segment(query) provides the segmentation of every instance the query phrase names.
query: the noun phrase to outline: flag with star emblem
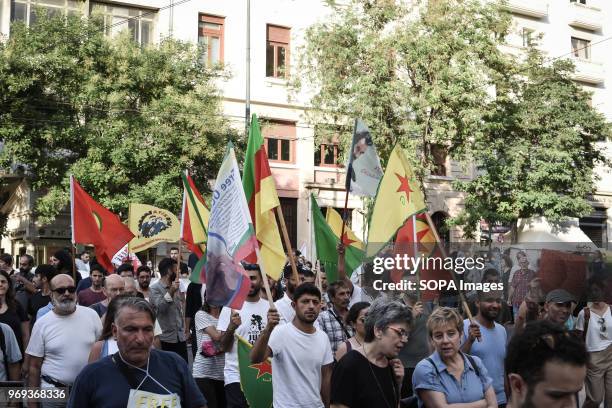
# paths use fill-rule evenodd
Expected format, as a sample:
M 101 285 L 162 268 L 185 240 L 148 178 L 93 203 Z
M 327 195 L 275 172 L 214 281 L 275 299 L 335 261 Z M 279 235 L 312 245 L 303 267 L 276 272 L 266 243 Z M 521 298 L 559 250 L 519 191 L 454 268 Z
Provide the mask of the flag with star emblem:
M 400 146 L 396 145 L 390 156 L 385 173 L 381 181 L 369 222 L 369 229 L 366 253 L 368 258 L 376 256 L 396 234 L 409 218 L 426 210 L 425 200 L 420 184 L 417 180 Z
M 340 238 L 342 231 L 342 218 L 340 214 L 332 207 L 328 207 L 326 214 L 326 220 L 336 237 Z M 345 228 L 344 233 L 342 237 L 342 242 L 347 246 L 352 246 L 359 249 L 363 251 L 364 249 L 364 244 L 347 225 Z
M 338 255 L 336 247 L 340 239 L 341 223 L 341 219 L 335 223 L 337 232 L 334 232 L 334 228 L 327 223 L 313 195 L 311 195 L 311 205 L 313 225 L 317 258 L 324 267 L 328 282 L 331 283 L 338 279 L 337 264 Z M 351 243 L 349 238 L 344 240 L 346 246 L 345 255 L 345 266 L 347 274 L 350 277 L 353 271 L 361 265 L 364 256 L 363 245 L 360 249 L 355 243 Z M 327 211 L 335 211 L 328 207 Z M 345 234 L 347 233 L 348 229 L 346 229 Z M 337 212 L 336 215 L 340 218 Z
M 251 363 L 250 356 L 250 351 L 253 347 L 247 340 L 237 335 L 237 349 L 240 377 L 240 382 L 242 390 L 251 408 L 271 408 L 273 400 L 272 377 L 272 368 L 270 359 L 258 364 Z

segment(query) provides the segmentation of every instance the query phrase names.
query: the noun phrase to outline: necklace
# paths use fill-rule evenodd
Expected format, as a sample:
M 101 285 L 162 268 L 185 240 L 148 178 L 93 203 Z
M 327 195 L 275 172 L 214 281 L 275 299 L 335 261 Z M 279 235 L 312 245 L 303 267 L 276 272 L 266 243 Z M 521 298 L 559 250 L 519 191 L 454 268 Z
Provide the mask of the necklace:
M 372 367 L 372 364 L 368 358 L 366 348 L 364 342 L 363 346 L 365 356 L 372 375 L 381 394 L 384 400 L 387 407 L 390 408 L 397 407 L 396 398 L 397 393 L 395 384 L 393 380 L 393 375 L 391 375 L 391 382 L 394 395 L 393 400 L 393 405 L 390 405 L 387 399 L 384 391 L 381 385 L 376 376 Z
M 358 344 L 361 347 L 363 347 L 362 341 L 361 343 L 357 338 L 357 336 L 356 334 L 353 338 Z M 365 349 L 364 347 L 364 351 L 365 353 Z

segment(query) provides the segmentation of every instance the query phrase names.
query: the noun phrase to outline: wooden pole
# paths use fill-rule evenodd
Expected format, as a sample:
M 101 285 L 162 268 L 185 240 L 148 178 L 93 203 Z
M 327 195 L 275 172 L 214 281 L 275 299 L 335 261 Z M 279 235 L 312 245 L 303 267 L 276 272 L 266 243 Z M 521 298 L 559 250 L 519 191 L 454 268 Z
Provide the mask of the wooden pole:
M 471 323 L 473 323 L 473 316 L 469 308 L 466 300 L 454 275 L 454 271 L 449 271 L 450 275 L 458 289 L 458 293 L 460 298 L 461 303 Z M 425 212 L 426 218 L 429 225 L 436 240 L 440 246 L 443 258 L 447 257 L 446 251 L 441 241 L 438 233 L 429 214 L 430 213 Z M 480 339 L 477 340 L 480 341 Z
M 292 270 L 292 275 L 297 285 L 301 284 L 300 283 L 296 265 L 295 262 L 293 250 L 288 234 L 284 219 L 282 210 L 280 204 L 276 208 L 276 212 L 279 219 L 281 225 L 281 229 L 286 248 L 289 254 L 289 259 Z M 258 257 L 259 260 L 259 254 Z
M 73 242 L 71 242 L 72 261 L 72 265 L 73 279 L 75 282 L 76 285 L 76 252 L 75 243 Z
M 265 272 L 264 266 L 261 257 L 260 251 L 258 247 L 256 247 L 256 255 L 259 267 L 260 267 L 261 276 L 263 280 L 264 288 L 269 302 L 270 308 L 274 308 L 274 303 L 272 297 L 267 275 Z
M 347 208 L 349 193 L 350 188 L 347 188 L 346 192 L 345 197 L 344 207 L 342 217 L 342 227 L 340 237 L 340 242 L 344 244 L 342 240 L 345 232 L 346 218 Z M 347 174 L 348 177 L 350 177 L 350 174 Z

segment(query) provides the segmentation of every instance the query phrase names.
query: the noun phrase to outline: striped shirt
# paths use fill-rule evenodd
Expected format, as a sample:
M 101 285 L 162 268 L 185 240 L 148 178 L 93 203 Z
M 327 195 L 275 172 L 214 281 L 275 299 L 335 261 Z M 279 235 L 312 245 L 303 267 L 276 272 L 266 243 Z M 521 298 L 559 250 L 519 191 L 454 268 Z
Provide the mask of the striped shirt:
M 198 347 L 193 364 L 193 368 L 192 370 L 194 378 L 208 378 L 223 381 L 224 379 L 224 364 L 225 360 L 224 353 L 222 353 L 213 357 L 206 357 L 201 354 L 202 344 L 205 340 L 210 342 L 211 338 L 205 331 L 206 328 L 211 326 L 216 328 L 218 321 L 218 319 L 209 314 L 201 310 L 195 314 L 195 320 L 196 338 Z

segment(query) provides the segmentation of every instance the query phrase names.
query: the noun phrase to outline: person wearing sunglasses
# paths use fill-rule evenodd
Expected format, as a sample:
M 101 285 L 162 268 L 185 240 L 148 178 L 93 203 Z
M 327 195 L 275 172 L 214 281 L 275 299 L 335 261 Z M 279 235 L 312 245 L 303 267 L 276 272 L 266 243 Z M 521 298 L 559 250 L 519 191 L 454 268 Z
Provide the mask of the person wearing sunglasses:
M 577 337 L 572 335 L 562 326 L 547 320 L 529 322 L 522 333 L 513 336 L 508 346 L 505 364 L 509 393 L 509 402 L 506 408 L 573 408 L 577 406 L 577 399 L 578 393 L 582 388 L 587 369 L 588 355 L 583 342 Z
M 87 307 L 77 305 L 77 299 L 75 282 L 71 277 L 65 274 L 59 274 L 51 280 L 51 299 L 53 306 L 52 312 L 48 313 L 35 322 L 26 352 L 29 357 L 29 368 L 28 387 L 58 388 L 70 387 L 77 375 L 87 363 L 91 348 L 102 332 L 101 320 L 95 311 Z
M 563 289 L 554 289 L 547 294 L 544 306 L 545 315 L 545 319 L 561 325 L 566 325 L 566 323 L 570 317 L 572 309 L 572 303 L 575 302 L 575 297 Z
M 605 301 L 606 282 L 596 278 L 588 281 L 588 306 L 581 310 L 576 321 L 576 332 L 584 339 L 590 360 L 585 381 L 585 391 L 586 395 L 583 408 L 598 408 L 603 401 L 607 407 L 612 407 L 612 315 L 610 306 Z
M 464 322 L 456 309 L 447 307 L 440 307 L 433 312 L 428 319 L 427 326 L 430 342 L 435 350 L 433 354 L 418 363 L 413 374 L 413 387 L 418 399 L 418 406 L 427 408 L 453 406 L 457 404 L 464 408 L 497 408 L 498 405 L 491 378 L 481 359 L 461 352 L 460 347 L 463 331 Z
M 365 320 L 365 332 L 364 341 L 361 346 L 346 353 L 336 366 L 332 374 L 331 387 L 331 408 L 369 408 L 373 407 L 386 408 L 396 408 L 400 401 L 400 391 L 404 374 L 404 367 L 397 356 L 408 340 L 412 319 L 412 315 L 408 307 L 399 301 L 390 300 L 383 295 L 372 301 Z

